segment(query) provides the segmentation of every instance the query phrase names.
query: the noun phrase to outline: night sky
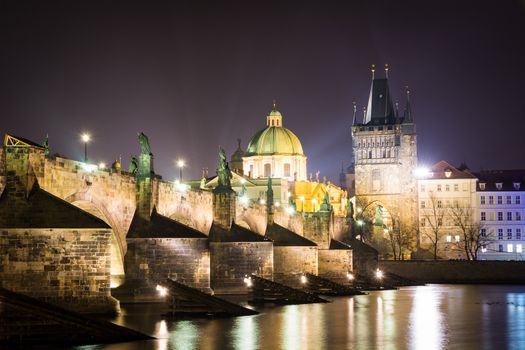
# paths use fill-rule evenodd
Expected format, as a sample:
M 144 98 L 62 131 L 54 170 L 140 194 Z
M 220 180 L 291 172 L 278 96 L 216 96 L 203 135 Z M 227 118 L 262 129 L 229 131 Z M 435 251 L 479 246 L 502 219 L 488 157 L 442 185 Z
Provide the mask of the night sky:
M 525 115 L 525 2 L 499 0 L 490 2 L 468 1 L 361 2 L 351 6 L 348 1 L 289 2 L 247 1 L 211 5 L 201 1 L 159 2 L 147 1 L 81 2 L 0 2 L 0 132 L 14 134 L 40 142 L 49 133 L 51 152 L 77 159 L 84 157 L 79 133 L 89 131 L 94 139 L 88 150 L 91 159 L 109 163 L 121 154 L 126 169 L 130 155 L 140 152 L 136 134 L 141 131 L 149 135 L 157 173 L 171 180 L 178 174 L 173 161 L 182 156 L 189 164 L 184 173 L 198 179 L 203 166 L 215 171 L 219 144 L 230 154 L 236 149 L 236 139 L 241 137 L 244 148 L 254 132 L 265 126 L 265 116 L 275 98 L 283 117 L 283 124 L 299 136 L 308 159 L 308 171 L 337 181 L 342 161 L 350 163 L 352 102 L 356 101 L 360 111 L 366 103 L 370 85 L 370 63 L 376 63 L 380 77 L 384 62 L 390 65 L 390 86 L 393 96 L 404 106 L 404 85 L 410 86 L 414 117 L 417 123 L 419 163 L 429 165 L 443 158 L 456 165 L 465 160 L 472 169 L 525 168 L 524 136 Z

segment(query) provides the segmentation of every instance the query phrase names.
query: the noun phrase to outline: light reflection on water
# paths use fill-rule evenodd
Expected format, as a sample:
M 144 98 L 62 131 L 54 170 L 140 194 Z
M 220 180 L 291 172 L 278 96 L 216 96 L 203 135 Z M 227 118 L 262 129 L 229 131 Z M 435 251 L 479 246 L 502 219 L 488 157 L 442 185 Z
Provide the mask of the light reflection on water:
M 122 315 L 113 321 L 156 336 L 159 340 L 85 347 L 79 349 L 127 350 L 132 349 L 157 350 L 188 349 L 354 349 L 525 349 L 525 286 L 430 285 L 404 288 L 396 291 L 373 292 L 363 296 L 333 298 L 332 303 L 267 307 L 262 308 L 259 315 L 234 318 L 181 320 L 177 321 L 163 320 L 157 306 L 124 306 Z
M 444 331 L 442 323 L 442 315 L 439 309 L 441 302 L 441 297 L 440 288 L 427 287 L 416 287 L 414 295 L 412 309 L 410 315 L 410 348 L 415 349 L 422 349 L 435 350 L 443 348 L 444 336 Z

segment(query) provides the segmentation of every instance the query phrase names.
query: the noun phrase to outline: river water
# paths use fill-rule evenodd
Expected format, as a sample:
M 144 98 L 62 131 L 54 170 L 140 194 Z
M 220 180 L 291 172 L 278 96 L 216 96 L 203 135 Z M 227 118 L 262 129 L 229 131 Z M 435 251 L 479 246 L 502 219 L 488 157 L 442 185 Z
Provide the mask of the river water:
M 428 285 L 402 288 L 398 290 L 372 292 L 364 296 L 328 298 L 333 302 L 326 304 L 314 304 L 283 306 L 267 306 L 259 309 L 260 315 L 233 318 L 211 319 L 168 320 L 161 317 L 160 305 L 123 305 L 121 314 L 113 322 L 142 331 L 159 339 L 151 341 L 85 346 L 76 349 L 89 350 L 102 349 L 106 350 L 228 349 L 422 349 L 525 349 L 525 286 L 481 285 Z

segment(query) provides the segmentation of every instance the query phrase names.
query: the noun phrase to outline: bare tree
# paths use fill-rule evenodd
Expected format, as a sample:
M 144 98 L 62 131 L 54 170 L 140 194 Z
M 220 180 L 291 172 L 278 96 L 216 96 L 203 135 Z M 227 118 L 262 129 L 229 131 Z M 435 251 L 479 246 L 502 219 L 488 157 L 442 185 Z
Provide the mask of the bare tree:
M 424 228 L 421 233 L 428 238 L 432 244 L 432 248 L 434 259 L 437 259 L 438 246 L 441 236 L 441 231 L 443 224 L 445 213 L 445 209 L 441 201 L 437 199 L 435 194 L 430 191 L 428 207 L 427 205 L 422 209 L 423 215 L 423 220 L 425 220 Z
M 486 234 L 486 228 L 484 224 L 476 218 L 474 209 L 470 206 L 461 206 L 457 204 L 451 208 L 450 213 L 455 226 L 457 226 L 462 235 L 462 240 L 456 243 L 457 248 L 465 252 L 467 260 L 477 260 L 479 251 L 493 241 L 493 237 Z
M 409 251 L 413 247 L 416 228 L 414 223 L 409 223 L 399 219 L 399 215 L 392 215 L 392 227 L 388 233 L 390 238 L 390 242 L 394 260 L 401 260 L 405 251 Z

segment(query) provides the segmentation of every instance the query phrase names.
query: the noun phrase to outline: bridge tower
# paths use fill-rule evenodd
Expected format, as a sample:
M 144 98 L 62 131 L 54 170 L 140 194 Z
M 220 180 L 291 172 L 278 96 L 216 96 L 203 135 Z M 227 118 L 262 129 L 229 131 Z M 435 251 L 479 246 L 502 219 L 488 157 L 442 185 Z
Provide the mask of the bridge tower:
M 402 224 L 415 226 L 417 218 L 417 202 L 416 180 L 414 174 L 417 164 L 417 143 L 416 126 L 411 113 L 409 89 L 406 93 L 406 109 L 401 117 L 393 104 L 388 83 L 388 66 L 385 65 L 386 78 L 375 78 L 375 66 L 372 66 L 372 80 L 368 103 L 361 122 L 354 116 L 352 131 L 353 152 L 355 167 L 355 190 L 358 213 L 364 205 L 372 208 L 380 206 L 385 209 L 391 217 L 400 220 Z M 388 227 L 392 222 L 382 222 Z

